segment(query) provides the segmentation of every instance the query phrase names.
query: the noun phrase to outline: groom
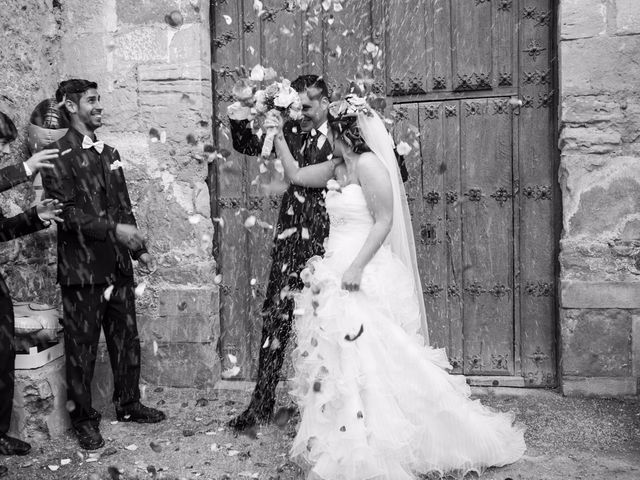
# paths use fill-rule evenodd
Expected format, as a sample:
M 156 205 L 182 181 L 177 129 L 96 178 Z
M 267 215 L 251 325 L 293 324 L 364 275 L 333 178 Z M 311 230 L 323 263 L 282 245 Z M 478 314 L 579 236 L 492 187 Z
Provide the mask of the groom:
M 58 229 L 58 282 L 61 286 L 66 362 L 67 390 L 71 420 L 81 447 L 92 451 L 105 445 L 99 430 L 100 413 L 92 408 L 91 387 L 101 327 L 104 331 L 114 378 L 114 400 L 117 420 L 144 423 L 156 423 L 166 418 L 163 412 L 140 404 L 139 378 L 140 374 L 140 341 L 137 333 L 132 258 L 148 269 L 154 269 L 155 261 L 146 249 L 144 237 L 137 227 L 117 150 L 96 139 L 95 130 L 102 125 L 102 109 L 96 83 L 79 79 L 61 82 L 55 98 L 62 103 L 70 119 L 71 126 L 65 136 L 53 144 L 62 153 L 54 163 L 56 172 L 44 174 L 43 184 L 47 197 L 62 201 L 64 224 Z
M 271 419 L 275 402 L 275 393 L 292 327 L 294 303 L 285 293 L 289 290 L 301 290 L 303 285 L 298 276 L 308 259 L 316 255 L 324 255 L 323 242 L 329 231 L 329 220 L 324 206 L 323 189 L 306 188 L 290 185 L 282 198 L 275 235 L 275 243 L 271 255 L 272 263 L 262 313 L 263 322 L 257 381 L 249 406 L 243 413 L 228 423 L 235 430 L 243 430 Z M 332 146 L 327 121 L 328 107 L 330 103 L 327 85 L 323 79 L 315 75 L 302 75 L 290 84 L 300 95 L 303 117 L 300 123 L 287 122 L 283 129 L 286 142 L 301 167 L 325 162 L 327 170 L 327 179 L 331 178 L 336 160 L 331 160 Z M 233 146 L 239 153 L 255 156 L 261 153 L 261 140 L 252 133 L 248 119 L 240 119 L 229 110 Z M 291 235 L 282 233 L 293 231 Z

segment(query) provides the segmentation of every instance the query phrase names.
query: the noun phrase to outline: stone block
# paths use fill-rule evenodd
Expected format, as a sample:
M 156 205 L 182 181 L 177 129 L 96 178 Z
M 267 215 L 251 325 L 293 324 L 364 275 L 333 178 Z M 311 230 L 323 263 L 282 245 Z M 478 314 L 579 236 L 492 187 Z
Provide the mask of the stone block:
M 199 24 L 194 24 L 180 28 L 171 39 L 169 50 L 169 63 L 174 64 L 180 64 L 200 61 L 209 63 L 209 35 L 206 30 L 206 26 Z
M 207 313 L 212 312 L 215 306 L 216 289 L 211 287 L 207 288 L 172 288 L 159 291 L 159 317 L 187 315 L 198 313 Z
M 216 265 L 215 260 L 211 259 L 197 263 L 183 264 L 163 265 L 155 274 L 161 280 L 176 284 L 191 284 L 214 285 L 214 280 L 216 273 Z M 216 298 L 216 305 L 218 301 Z
M 630 217 L 640 211 L 640 162 L 637 157 L 625 156 L 608 157 L 603 155 L 562 155 L 559 176 L 563 199 L 563 217 L 564 239 L 588 234 L 590 242 L 599 237 L 609 238 L 619 236 Z
M 588 241 L 584 236 L 575 238 L 566 238 L 560 241 L 561 248 L 559 259 L 562 273 L 560 277 L 564 280 L 572 280 L 598 282 L 615 282 L 636 281 L 638 277 L 635 277 L 626 270 L 629 264 L 628 260 L 623 262 L 617 259 L 608 243 L 601 241 Z
M 600 377 L 626 377 L 631 375 L 631 314 L 628 310 L 614 309 L 561 309 L 561 371 L 563 376 Z
M 623 112 L 620 103 L 613 98 L 607 95 L 601 96 L 569 96 L 563 98 L 561 112 L 561 120 L 565 123 L 572 124 L 595 124 L 617 122 L 623 119 Z
M 640 382 L 640 313 L 632 313 L 632 331 L 631 335 L 632 349 L 632 375 L 639 378 Z
M 620 133 L 610 128 L 584 127 L 577 127 L 565 126 L 562 130 L 560 136 L 559 145 L 565 154 L 573 152 L 588 153 L 609 153 L 615 150 L 621 143 L 621 137 Z
M 581 192 L 580 203 L 577 210 L 570 220 L 570 230 L 573 235 L 585 234 L 590 235 L 598 235 L 604 232 L 618 229 L 620 222 L 625 220 L 627 216 L 632 215 L 640 211 L 640 179 L 624 178 L 617 178 L 602 186 L 593 185 Z
M 195 187 L 195 211 L 206 219 L 209 219 L 211 216 L 211 204 L 210 193 L 207 184 L 204 182 L 196 182 Z
M 116 0 L 65 0 L 63 11 L 66 15 L 66 21 L 67 25 L 72 25 L 73 32 L 77 34 L 91 34 L 109 32 L 115 31 L 117 27 L 116 6 Z
M 563 395 L 568 396 L 614 397 L 634 395 L 638 393 L 637 381 L 635 377 L 618 377 L 614 378 L 608 377 L 579 377 L 567 376 L 562 378 L 561 385 Z
M 144 62 L 155 62 L 166 61 L 168 58 L 168 49 L 170 36 L 169 27 L 165 26 L 142 26 L 126 30 L 113 36 L 113 40 L 110 40 L 111 47 L 114 54 L 114 61 L 119 62 L 135 63 Z
M 118 21 L 124 24 L 138 24 L 165 23 L 164 17 L 172 11 L 179 11 L 185 23 L 195 22 L 200 20 L 200 5 L 198 1 L 167 0 L 138 0 L 134 2 L 127 0 L 116 0 Z
M 199 343 L 212 342 L 217 341 L 217 332 L 219 332 L 219 319 L 217 313 L 207 315 L 199 312 L 185 315 L 173 315 L 161 317 L 154 317 L 150 315 L 142 315 L 138 316 L 138 327 L 141 340 L 145 342 L 167 342 L 171 343 L 180 342 L 195 342 Z
M 563 0 L 560 4 L 560 23 L 561 39 L 565 40 L 591 37 L 604 34 L 606 30 L 606 8 L 602 0 Z
M 170 343 L 192 342 L 197 343 L 206 343 L 215 342 L 220 335 L 219 316 L 219 309 L 217 303 L 217 287 L 196 288 L 167 289 L 158 291 L 158 315 L 150 316 L 146 315 L 138 317 L 138 325 L 141 339 L 145 342 Z
M 99 132 L 100 138 L 104 138 L 105 132 L 126 132 L 139 131 L 143 128 L 140 123 L 137 93 L 137 84 L 129 85 L 120 85 L 115 88 L 110 84 L 106 90 L 103 85 L 99 84 L 101 95 L 101 103 L 104 110 L 103 120 L 103 125 Z M 119 136 L 112 145 L 117 147 L 119 143 Z
M 20 438 L 39 443 L 44 443 L 51 439 L 62 436 L 71 425 L 66 406 L 66 395 L 65 364 L 64 357 L 61 357 L 37 369 L 25 370 L 16 370 L 14 397 L 14 405 L 12 413 L 10 433 Z
M 633 79 L 640 78 L 640 63 L 634 61 L 640 57 L 640 36 L 619 36 L 617 37 L 598 37 L 561 42 L 560 47 L 561 89 L 563 96 L 604 94 L 614 92 L 633 92 L 636 88 L 636 83 Z
M 631 309 L 640 308 L 640 282 L 600 282 L 568 280 L 562 280 L 560 285 L 561 295 L 561 308 L 592 308 L 603 309 L 612 308 Z
M 616 0 L 616 33 L 620 35 L 640 34 L 640 3 L 636 0 Z
M 63 59 L 61 69 L 63 73 L 62 78 L 84 78 L 90 80 L 97 81 L 100 85 L 104 83 L 105 75 L 108 71 L 108 52 L 107 47 L 111 39 L 109 34 L 104 33 L 100 34 L 86 34 L 81 36 L 77 36 L 70 34 L 63 36 L 62 41 Z
M 220 378 L 221 367 L 215 343 L 197 343 L 157 344 L 157 351 L 154 352 L 153 343 L 145 342 L 143 346 L 142 363 L 142 379 L 147 383 L 154 386 L 159 385 L 179 387 L 212 388 Z

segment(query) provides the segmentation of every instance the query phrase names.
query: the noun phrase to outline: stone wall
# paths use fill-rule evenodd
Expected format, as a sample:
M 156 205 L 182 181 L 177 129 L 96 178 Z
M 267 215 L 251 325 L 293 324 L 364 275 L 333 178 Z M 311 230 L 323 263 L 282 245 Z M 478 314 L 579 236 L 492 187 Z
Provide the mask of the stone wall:
M 139 227 L 148 235 L 150 251 L 158 260 L 159 270 L 148 278 L 136 277 L 148 285 L 138 302 L 138 324 L 143 345 L 143 380 L 150 383 L 179 386 L 211 386 L 220 378 L 217 348 L 219 329 L 217 288 L 214 284 L 215 262 L 211 254 L 213 233 L 207 177 L 209 167 L 203 146 L 211 142 L 211 98 L 208 0 L 0 0 L 0 20 L 16 32 L 9 37 L 15 48 L 2 50 L 0 82 L 3 94 L 11 97 L 11 113 L 23 130 L 30 112 L 38 101 L 53 95 L 58 81 L 67 78 L 86 78 L 98 82 L 104 109 L 104 126 L 96 132 L 99 137 L 119 150 Z M 3 247 L 2 256 L 12 289 L 17 299 L 56 302 L 58 298 L 55 283 L 55 254 L 51 248 L 56 236 L 52 233 L 38 235 L 19 242 L 10 242 Z M 9 199 L 3 195 L 1 205 L 4 211 L 16 211 L 28 202 L 17 190 Z M 108 385 L 110 375 L 106 353 L 103 349 L 96 379 Z
M 0 110 L 10 116 L 19 130 L 19 138 L 12 145 L 12 154 L 0 156 L 0 167 L 26 160 L 28 153 L 26 145 L 26 128 L 31 112 L 38 103 L 54 92 L 60 75 L 61 37 L 60 24 L 62 20 L 62 13 L 58 3 L 52 0 L 30 1 L 0 0 L 0 23 L 4 33 L 0 50 Z M 0 243 L 0 267 L 16 299 L 35 299 L 41 302 L 55 303 L 57 299 L 57 289 L 55 285 L 55 230 L 53 228 L 12 242 Z M 0 194 L 0 208 L 6 216 L 15 215 L 29 207 L 34 198 L 34 190 L 26 184 Z
M 640 370 L 640 91 L 640 3 L 636 0 L 561 0 L 559 13 L 560 91 L 560 135 L 561 163 L 559 175 L 563 200 L 563 229 L 560 259 L 561 270 L 560 287 L 561 293 L 560 330 L 562 387 L 565 394 L 621 395 L 638 393 Z

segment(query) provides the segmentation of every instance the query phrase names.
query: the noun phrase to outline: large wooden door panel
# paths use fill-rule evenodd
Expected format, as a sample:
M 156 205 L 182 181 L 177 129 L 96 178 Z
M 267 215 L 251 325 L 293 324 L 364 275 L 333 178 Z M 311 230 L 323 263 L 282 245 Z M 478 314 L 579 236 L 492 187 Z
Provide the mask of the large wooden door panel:
M 373 92 L 387 96 L 395 117 L 394 136 L 413 147 L 406 160 L 410 175 L 407 188 L 432 345 L 446 348 L 455 373 L 464 373 L 474 379 L 485 377 L 527 386 L 551 386 L 555 384 L 555 285 L 558 223 L 557 158 L 554 142 L 554 87 L 553 2 L 546 0 L 346 0 L 343 12 L 323 11 L 309 15 L 281 0 L 263 0 L 265 13 L 258 18 L 252 0 L 222 1 L 215 2 L 214 46 L 216 99 L 221 129 L 217 133 L 219 147 L 231 150 L 224 114 L 237 67 L 264 64 L 291 80 L 301 73 L 322 73 L 332 88 L 341 89 L 358 76 L 370 77 Z M 280 198 L 267 196 L 251 182 L 257 174 L 256 160 L 233 152 L 218 174 L 218 208 L 225 225 L 218 228 L 219 262 L 223 278 L 221 302 L 221 352 L 225 368 L 230 366 L 226 353 L 235 355 L 242 370 L 235 378 L 254 378 L 260 349 L 261 309 L 269 273 L 272 230 L 244 227 L 244 220 L 250 215 L 274 225 Z

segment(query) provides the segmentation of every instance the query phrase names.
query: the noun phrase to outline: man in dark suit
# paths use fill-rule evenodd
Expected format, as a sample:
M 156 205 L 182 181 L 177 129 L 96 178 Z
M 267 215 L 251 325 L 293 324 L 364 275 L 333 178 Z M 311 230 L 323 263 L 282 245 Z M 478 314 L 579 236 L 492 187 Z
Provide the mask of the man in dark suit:
M 65 343 L 67 388 L 71 419 L 81 447 L 90 450 L 99 448 L 105 444 L 99 430 L 100 414 L 92 408 L 91 387 L 101 326 L 104 331 L 114 378 L 113 399 L 118 420 L 153 424 L 166 418 L 163 412 L 143 405 L 140 401 L 139 379 L 140 373 L 140 344 L 136 322 L 133 270 L 131 258 L 139 261 L 148 271 L 155 267 L 155 260 L 146 250 L 144 237 L 137 228 L 118 152 L 113 148 L 96 139 L 95 130 L 102 125 L 102 109 L 96 83 L 85 80 L 73 79 L 61 83 L 56 94 L 57 101 L 63 101 L 71 126 L 66 135 L 53 144 L 62 153 L 54 163 L 56 172 L 44 174 L 43 185 L 47 196 L 63 203 L 62 217 L 64 222 L 58 232 L 58 281 L 61 286 Z
M 324 206 L 323 189 L 308 188 L 290 185 L 283 195 L 275 233 L 276 237 L 271 256 L 272 262 L 262 313 L 263 322 L 257 381 L 249 406 L 244 412 L 230 422 L 230 426 L 239 431 L 270 420 L 275 403 L 275 393 L 292 327 L 294 301 L 286 295 L 287 290 L 300 290 L 304 286 L 298 275 L 312 256 L 324 254 L 323 242 L 329 231 L 329 220 Z M 287 144 L 301 167 L 313 164 L 325 163 L 327 170 L 327 179 L 332 177 L 337 160 L 332 159 L 331 135 L 328 130 L 327 117 L 329 102 L 329 92 L 323 79 L 315 75 L 302 75 L 292 82 L 291 86 L 299 93 L 303 109 L 303 119 L 299 122 L 287 122 L 283 129 Z M 232 109 L 229 113 L 233 146 L 239 153 L 256 156 L 261 152 L 262 142 L 251 130 L 248 119 L 239 118 Z
M 26 455 L 31 448 L 28 443 L 7 435 L 10 425 L 14 392 L 14 364 L 15 358 L 14 335 L 14 315 L 13 306 L 8 288 L 0 273 L 0 455 Z M 59 202 L 52 200 L 45 200 L 27 211 L 10 218 L 5 218 L 0 210 L 0 241 L 4 242 L 48 227 L 51 220 L 58 219 L 57 215 L 61 210 Z M 54 167 L 48 161 L 58 156 L 58 150 L 44 150 L 37 153 L 24 163 L 12 165 L 0 169 L 0 193 L 14 186 L 27 181 L 32 174 L 41 169 Z M 9 143 L 17 137 L 17 129 L 8 116 L 0 111 L 0 152 L 10 153 Z M 0 477 L 7 472 L 6 466 L 0 466 Z

